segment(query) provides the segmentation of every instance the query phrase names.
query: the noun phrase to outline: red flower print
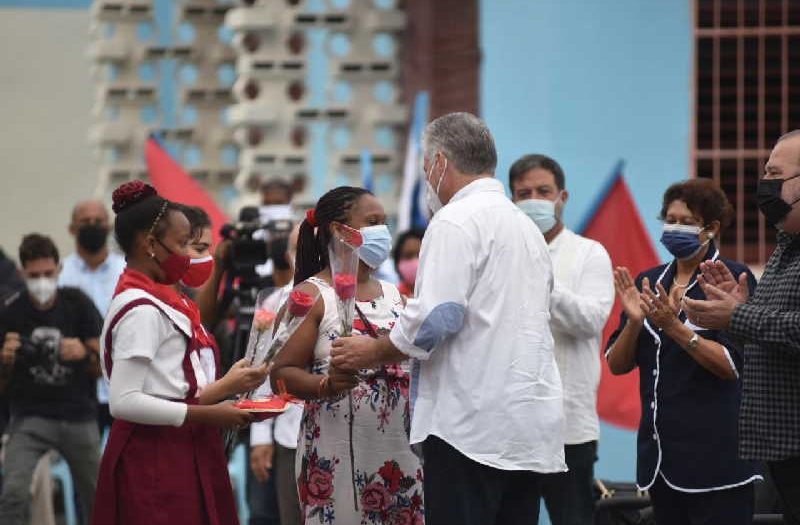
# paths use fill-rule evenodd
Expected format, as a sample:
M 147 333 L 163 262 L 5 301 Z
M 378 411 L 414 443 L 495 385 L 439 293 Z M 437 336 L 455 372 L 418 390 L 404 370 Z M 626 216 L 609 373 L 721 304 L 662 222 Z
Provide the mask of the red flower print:
M 390 508 L 392 504 L 392 496 L 383 484 L 374 482 L 365 487 L 362 492 L 361 501 L 364 511 L 369 512 L 383 512 Z
M 422 505 L 422 499 L 419 494 L 415 493 L 411 498 L 411 503 L 413 508 L 417 509 L 421 507 Z
M 396 461 L 386 461 L 378 472 L 387 484 L 391 493 L 395 493 L 399 490 L 400 482 L 404 476 Z
M 302 476 L 300 476 L 297 481 L 298 483 L 298 495 L 301 503 L 306 504 L 308 503 L 308 489 L 307 484 L 302 478 Z
M 353 328 L 363 334 L 370 334 L 369 330 L 364 322 L 360 318 L 356 318 L 353 322 Z M 376 324 L 370 323 L 372 330 L 376 333 L 378 332 L 379 328 Z
M 332 473 L 317 466 L 313 466 L 309 469 L 307 485 L 307 499 L 310 504 L 315 505 L 325 505 L 331 498 L 333 491 L 333 478 Z
M 395 514 L 392 521 L 392 525 L 414 525 L 414 515 L 413 511 L 409 508 L 403 508 Z

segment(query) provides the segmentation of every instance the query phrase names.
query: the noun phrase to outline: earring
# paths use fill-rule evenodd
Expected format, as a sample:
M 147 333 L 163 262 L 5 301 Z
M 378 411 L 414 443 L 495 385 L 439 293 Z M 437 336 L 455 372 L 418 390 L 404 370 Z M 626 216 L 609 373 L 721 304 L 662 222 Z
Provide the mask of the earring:
M 714 239 L 714 233 L 712 232 L 708 234 L 708 238 L 710 239 Z

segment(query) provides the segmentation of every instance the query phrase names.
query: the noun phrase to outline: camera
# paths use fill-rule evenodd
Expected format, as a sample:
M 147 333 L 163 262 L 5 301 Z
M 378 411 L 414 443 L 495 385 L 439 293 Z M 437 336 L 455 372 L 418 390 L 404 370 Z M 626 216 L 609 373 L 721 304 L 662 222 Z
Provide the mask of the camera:
M 235 308 L 235 330 L 232 363 L 243 356 L 255 309 L 257 294 L 261 289 L 276 286 L 272 276 L 273 269 L 288 270 L 290 266 L 287 260 L 288 239 L 293 227 L 289 206 L 280 206 L 280 213 L 264 213 L 271 211 L 252 207 L 245 207 L 240 212 L 238 222 L 222 226 L 221 235 L 231 241 L 231 246 L 226 266 L 229 275 L 223 299 L 224 309 L 232 301 Z
M 228 267 L 233 277 L 237 278 L 239 291 L 252 296 L 253 303 L 256 295 L 245 293 L 254 290 L 256 294 L 258 289 L 271 285 L 270 272 L 270 261 L 272 267 L 280 269 L 289 269 L 286 257 L 288 238 L 294 223 L 288 219 L 261 221 L 257 207 L 246 207 L 241 210 L 239 223 L 225 225 L 221 232 L 222 236 L 232 242 Z
M 58 329 L 43 327 L 36 327 L 29 337 L 21 336 L 20 341 L 21 345 L 18 352 L 19 356 L 23 359 L 29 362 L 39 362 L 54 361 L 58 359 L 61 347 L 61 333 Z

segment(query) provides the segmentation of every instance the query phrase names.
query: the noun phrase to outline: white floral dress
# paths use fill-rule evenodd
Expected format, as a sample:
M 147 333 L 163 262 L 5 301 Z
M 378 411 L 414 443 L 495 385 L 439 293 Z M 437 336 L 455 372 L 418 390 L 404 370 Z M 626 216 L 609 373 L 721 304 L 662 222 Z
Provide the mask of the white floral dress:
M 335 399 L 306 401 L 299 438 L 297 459 L 298 489 L 305 524 L 376 525 L 424 525 L 422 470 L 420 462 L 410 449 L 407 431 L 410 419 L 409 394 L 409 365 L 403 364 L 386 366 L 367 374 L 351 392 Z M 320 324 L 311 373 L 324 374 L 329 366 L 331 344 L 340 334 L 340 322 L 336 307 L 334 290 L 323 280 L 311 277 L 310 282 L 319 287 L 326 311 Z M 393 326 L 403 306 L 401 295 L 394 285 L 382 281 L 383 296 L 371 302 L 358 302 L 358 307 L 378 334 L 386 334 Z M 356 314 L 353 334 L 370 335 L 364 322 Z

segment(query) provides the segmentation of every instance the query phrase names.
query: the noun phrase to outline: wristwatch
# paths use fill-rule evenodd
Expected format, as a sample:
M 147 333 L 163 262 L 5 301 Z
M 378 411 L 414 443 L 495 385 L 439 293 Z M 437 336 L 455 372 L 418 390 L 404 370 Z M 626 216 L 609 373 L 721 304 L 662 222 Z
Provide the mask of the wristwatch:
M 699 345 L 700 337 L 699 335 L 695 333 L 691 338 L 687 344 L 686 350 L 688 351 L 692 351 L 696 349 Z

